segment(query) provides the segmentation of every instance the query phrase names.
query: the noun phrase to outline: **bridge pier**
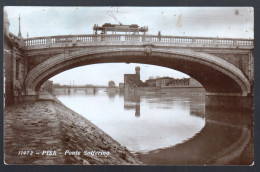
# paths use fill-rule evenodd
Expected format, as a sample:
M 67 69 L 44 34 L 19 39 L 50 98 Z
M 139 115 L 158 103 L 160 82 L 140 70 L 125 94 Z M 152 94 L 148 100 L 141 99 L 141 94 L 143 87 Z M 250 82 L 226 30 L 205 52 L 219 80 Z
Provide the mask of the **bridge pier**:
M 205 99 L 205 115 L 206 113 L 205 119 L 208 121 L 213 121 L 218 123 L 222 123 L 226 124 L 235 125 L 252 126 L 253 124 L 253 97 L 247 96 L 248 97 L 228 96 L 206 96 Z
M 248 93 L 244 92 L 245 93 L 216 93 L 206 92 L 205 95 L 208 96 L 220 96 L 224 97 L 228 96 L 231 97 L 229 96 L 234 97 L 244 97 L 248 96 Z
M 35 101 L 39 99 L 39 95 L 28 95 L 24 96 L 24 101 Z
M 208 106 L 213 106 L 221 108 L 225 107 L 234 108 L 238 108 L 252 110 L 253 106 L 253 97 L 251 96 L 220 96 L 206 95 L 205 101 L 207 107 Z
M 37 100 L 39 96 L 39 92 L 38 91 L 30 90 L 32 89 L 27 89 L 26 91 L 26 95 L 24 97 L 24 101 L 36 101 Z

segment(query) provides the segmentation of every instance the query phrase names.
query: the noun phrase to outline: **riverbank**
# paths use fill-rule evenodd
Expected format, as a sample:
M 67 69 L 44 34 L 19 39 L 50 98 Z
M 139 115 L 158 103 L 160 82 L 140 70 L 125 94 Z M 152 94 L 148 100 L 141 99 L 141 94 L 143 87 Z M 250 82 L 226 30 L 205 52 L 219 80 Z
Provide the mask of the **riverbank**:
M 48 165 L 55 164 L 81 164 L 85 165 L 94 164 L 113 164 L 120 165 L 141 164 L 141 162 L 124 147 L 122 146 L 103 131 L 86 119 L 68 108 L 56 100 L 40 100 L 42 101 L 27 102 L 14 106 L 6 107 L 4 110 L 4 158 L 6 164 L 44 164 Z

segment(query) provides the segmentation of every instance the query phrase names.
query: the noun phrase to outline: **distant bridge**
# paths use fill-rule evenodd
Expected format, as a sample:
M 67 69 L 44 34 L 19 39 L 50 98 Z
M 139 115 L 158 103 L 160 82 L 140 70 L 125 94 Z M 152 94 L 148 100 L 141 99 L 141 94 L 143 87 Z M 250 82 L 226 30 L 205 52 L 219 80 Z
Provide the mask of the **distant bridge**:
M 91 88 L 110 88 L 107 86 L 98 86 L 92 85 L 94 86 L 89 85 L 85 86 L 73 86 L 65 85 L 58 87 L 54 86 L 54 88 L 60 89 L 58 88 L 62 89 L 63 88 L 77 88 L 75 89 L 79 88 L 77 89 Z
M 42 84 L 51 77 L 66 70 L 85 65 L 103 63 L 117 63 L 121 62 L 128 63 L 137 63 L 157 65 L 177 70 L 187 74 L 199 81 L 204 87 L 208 95 L 248 96 L 252 95 L 252 91 L 254 80 L 254 41 L 250 39 L 214 38 L 196 37 L 183 37 L 169 36 L 147 35 L 131 35 L 127 34 L 121 35 L 100 35 L 96 34 L 90 35 L 74 35 L 56 36 L 21 39 L 9 33 L 8 41 L 13 45 L 10 55 L 12 59 L 9 63 L 13 66 L 10 70 L 12 74 L 12 82 L 14 83 L 18 80 L 22 80 L 24 83 L 27 97 L 36 95 Z

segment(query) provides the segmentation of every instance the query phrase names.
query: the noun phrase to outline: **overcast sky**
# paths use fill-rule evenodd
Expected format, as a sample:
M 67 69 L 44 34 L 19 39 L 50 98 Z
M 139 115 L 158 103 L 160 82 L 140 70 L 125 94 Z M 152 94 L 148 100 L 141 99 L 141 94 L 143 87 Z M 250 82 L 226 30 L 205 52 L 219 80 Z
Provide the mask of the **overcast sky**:
M 18 34 L 18 16 L 21 15 L 21 29 L 23 37 L 27 37 L 27 31 L 30 37 L 77 34 L 93 34 L 92 26 L 95 24 L 101 25 L 105 23 L 117 24 L 116 20 L 109 15 L 112 12 L 117 19 L 124 24 L 137 24 L 140 26 L 148 26 L 149 29 L 148 34 L 157 34 L 160 29 L 162 35 L 183 36 L 221 37 L 232 38 L 249 38 L 253 39 L 254 35 L 254 26 L 253 22 L 254 14 L 253 8 L 247 7 L 170 7 L 5 7 L 10 23 L 10 31 L 16 35 Z M 52 78 L 55 83 L 68 84 L 74 80 L 74 84 L 91 84 L 106 85 L 109 80 L 114 80 L 116 83 L 123 82 L 123 73 L 135 73 L 134 69 L 137 65 L 141 67 L 141 78 L 143 81 L 147 79 L 151 76 L 169 76 L 178 78 L 187 77 L 185 74 L 169 69 L 155 66 L 140 64 L 127 64 L 122 63 L 118 64 L 100 64 L 84 66 L 66 71 Z

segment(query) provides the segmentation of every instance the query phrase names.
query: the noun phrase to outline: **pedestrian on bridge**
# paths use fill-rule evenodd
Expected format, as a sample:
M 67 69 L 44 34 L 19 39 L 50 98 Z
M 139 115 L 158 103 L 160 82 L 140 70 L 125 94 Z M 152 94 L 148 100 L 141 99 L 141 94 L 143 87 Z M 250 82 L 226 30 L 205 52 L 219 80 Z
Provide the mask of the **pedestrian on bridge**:
M 160 32 L 159 30 L 158 35 L 159 43 L 161 40 L 161 30 Z

